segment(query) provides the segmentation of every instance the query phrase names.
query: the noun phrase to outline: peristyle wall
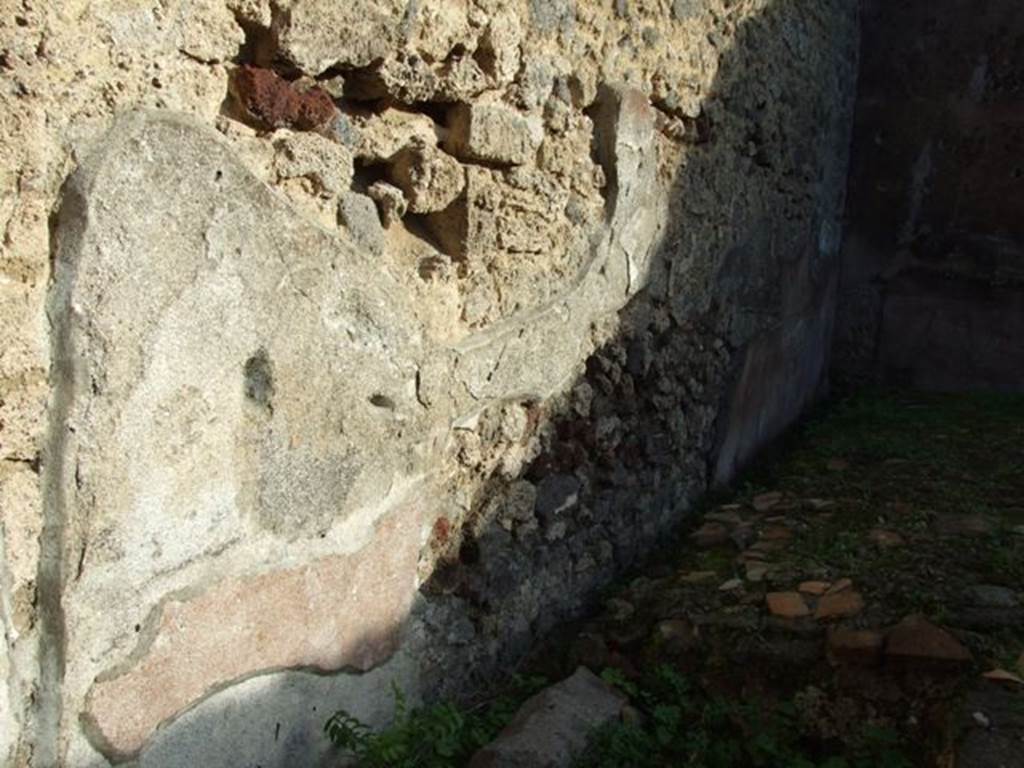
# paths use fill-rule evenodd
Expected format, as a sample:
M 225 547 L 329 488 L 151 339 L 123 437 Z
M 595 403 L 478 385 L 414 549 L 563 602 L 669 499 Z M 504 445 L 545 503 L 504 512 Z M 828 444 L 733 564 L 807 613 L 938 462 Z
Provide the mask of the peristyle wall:
M 0 616 L 0 763 L 21 766 L 330 765 L 320 727 L 338 706 L 374 721 L 388 717 L 392 681 L 417 698 L 477 690 L 557 622 L 581 612 L 601 587 L 668 535 L 710 484 L 727 481 L 823 391 L 832 331 L 857 51 L 857 7 L 848 0 L 397 0 L 337 2 L 326 0 L 86 0 L 64 3 L 7 2 L 0 17 L 3 120 L 0 399 Z

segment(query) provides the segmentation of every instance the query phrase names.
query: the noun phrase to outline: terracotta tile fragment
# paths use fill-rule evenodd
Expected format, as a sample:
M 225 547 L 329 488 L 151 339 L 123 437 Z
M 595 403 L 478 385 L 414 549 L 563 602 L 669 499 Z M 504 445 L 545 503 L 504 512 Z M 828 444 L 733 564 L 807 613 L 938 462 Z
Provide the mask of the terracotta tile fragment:
M 852 590 L 844 590 L 844 591 L 832 594 L 827 594 L 820 599 L 815 610 L 815 619 L 824 620 L 839 618 L 846 618 L 858 615 L 864 609 L 864 600 L 860 593 Z
M 920 615 L 912 615 L 905 618 L 890 631 L 887 640 L 885 652 L 887 657 L 896 660 L 936 663 L 950 665 L 960 665 L 970 663 L 973 655 L 947 630 L 936 626 Z
M 831 582 L 821 581 L 804 581 L 798 587 L 798 591 L 804 594 L 815 596 L 822 596 L 828 591 L 831 586 Z
M 772 592 L 765 595 L 769 611 L 774 615 L 783 618 L 798 618 L 810 615 L 810 611 L 803 597 L 798 592 Z

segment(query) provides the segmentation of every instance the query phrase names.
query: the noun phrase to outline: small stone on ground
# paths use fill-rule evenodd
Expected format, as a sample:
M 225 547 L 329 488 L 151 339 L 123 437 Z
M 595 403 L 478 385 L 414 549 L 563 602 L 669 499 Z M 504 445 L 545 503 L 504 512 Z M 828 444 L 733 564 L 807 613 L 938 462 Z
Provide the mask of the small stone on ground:
M 752 500 L 752 506 L 758 512 L 764 513 L 776 507 L 783 500 L 783 495 L 779 490 L 756 495 Z
M 945 663 L 956 665 L 969 663 L 972 659 L 971 653 L 948 631 L 934 625 L 922 616 L 914 615 L 905 618 L 891 630 L 888 636 L 885 653 L 891 659 L 911 661 Z
M 814 596 L 823 596 L 830 588 L 832 583 L 823 581 L 804 581 L 798 587 L 798 591 L 804 594 Z
M 818 603 L 815 612 L 815 618 L 819 620 L 825 620 L 837 618 L 846 618 L 858 615 L 864 608 L 864 600 L 860 593 L 852 590 L 845 590 L 840 592 L 823 596 Z
M 535 768 L 539 766 L 567 768 L 572 764 L 573 758 L 584 750 L 594 729 L 617 719 L 625 703 L 624 697 L 587 669 L 581 666 L 572 676 L 540 692 L 525 702 L 510 723 L 493 742 L 476 753 L 469 763 L 469 768 Z
M 766 595 L 767 607 L 772 614 L 781 618 L 798 618 L 810 615 L 810 610 L 802 596 L 796 592 L 771 592 Z

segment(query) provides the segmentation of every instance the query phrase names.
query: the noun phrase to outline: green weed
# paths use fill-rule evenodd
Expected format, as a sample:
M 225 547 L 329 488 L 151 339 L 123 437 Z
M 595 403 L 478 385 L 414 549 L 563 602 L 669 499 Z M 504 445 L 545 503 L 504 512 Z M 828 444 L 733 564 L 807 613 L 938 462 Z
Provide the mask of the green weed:
M 463 709 L 447 701 L 420 708 L 410 708 L 401 690 L 394 686 L 395 716 L 391 726 L 376 732 L 346 711 L 341 709 L 330 717 L 323 728 L 328 739 L 362 768 L 453 768 L 464 764 L 474 752 L 492 741 L 511 719 L 522 702 L 546 684 L 542 678 L 517 678 L 510 692 L 477 708 Z
M 670 766 L 689 766 L 703 768 L 910 768 L 897 734 L 881 729 L 865 729 L 843 754 L 816 756 L 805 737 L 796 708 L 792 703 L 771 705 L 758 701 L 735 701 L 704 694 L 671 667 L 661 665 L 639 683 L 627 682 L 619 671 L 606 670 L 602 677 L 625 692 L 636 711 L 629 722 L 612 724 L 598 731 L 586 753 L 576 761 L 574 768 L 666 768 Z

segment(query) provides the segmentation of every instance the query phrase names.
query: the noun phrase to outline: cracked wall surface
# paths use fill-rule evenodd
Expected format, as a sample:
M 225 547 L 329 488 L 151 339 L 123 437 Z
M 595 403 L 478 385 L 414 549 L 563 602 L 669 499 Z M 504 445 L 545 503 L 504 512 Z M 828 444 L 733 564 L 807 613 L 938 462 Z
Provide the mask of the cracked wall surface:
M 318 730 L 340 705 L 374 721 L 386 717 L 392 680 L 419 698 L 479 689 L 542 633 L 574 614 L 684 519 L 690 503 L 713 483 L 726 481 L 823 391 L 831 335 L 857 45 L 856 4 L 843 0 L 518 0 L 280 0 L 100 0 L 60 3 L 4 0 L 0 14 L 2 246 L 0 385 L 0 618 L 0 763 L 21 766 L 314 765 L 331 758 Z

